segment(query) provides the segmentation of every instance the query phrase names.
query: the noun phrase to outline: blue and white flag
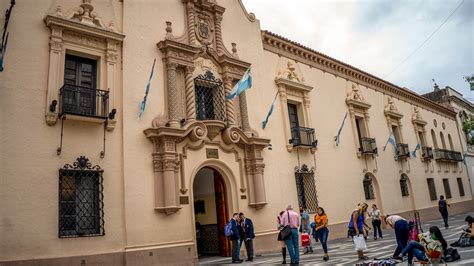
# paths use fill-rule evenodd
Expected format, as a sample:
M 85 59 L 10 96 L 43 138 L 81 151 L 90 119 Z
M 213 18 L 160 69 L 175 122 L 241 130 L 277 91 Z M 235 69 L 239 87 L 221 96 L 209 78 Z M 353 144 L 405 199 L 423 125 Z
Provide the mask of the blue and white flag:
M 384 147 L 383 146 L 383 151 L 385 151 L 387 146 L 389 142 L 392 144 L 394 151 L 396 160 L 398 160 L 397 146 L 395 137 L 393 133 L 394 132 L 391 132 L 389 137 Z
M 340 141 L 340 135 L 344 126 L 345 121 L 347 117 L 348 112 L 346 112 L 340 127 L 336 136 L 335 137 L 335 143 L 337 147 Z
M 232 90 L 226 97 L 227 100 L 231 100 L 237 96 L 238 96 L 247 89 L 251 88 L 252 86 L 252 77 L 251 68 L 250 66 L 244 74 L 241 80 L 239 80 Z
M 140 117 L 143 115 L 145 109 L 147 98 L 149 92 L 150 86 L 151 81 L 153 76 L 154 68 L 156 62 L 156 58 L 155 57 L 153 64 L 150 76 L 147 84 L 146 87 L 145 95 L 143 101 L 141 103 L 139 118 Z
M 4 69 L 3 64 L 7 46 L 9 33 L 7 31 L 6 36 L 4 43 L 2 45 L 2 50 L 0 52 L 0 71 L 1 73 Z
M 416 151 L 420 149 L 421 147 L 422 146 L 418 143 L 415 148 L 413 152 L 412 150 L 412 155 L 415 159 L 416 157 Z
M 268 122 L 269 118 L 271 115 L 274 109 L 274 105 L 277 98 L 279 92 L 277 92 L 275 96 L 269 111 L 265 119 L 262 123 L 262 129 L 266 129 L 265 128 Z

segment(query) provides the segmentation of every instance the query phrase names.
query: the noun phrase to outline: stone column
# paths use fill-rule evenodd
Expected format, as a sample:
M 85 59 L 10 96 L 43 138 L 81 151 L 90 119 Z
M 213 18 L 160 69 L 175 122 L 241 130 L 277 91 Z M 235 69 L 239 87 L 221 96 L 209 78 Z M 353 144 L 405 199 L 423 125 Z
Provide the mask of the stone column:
M 59 78 L 61 72 L 61 68 L 64 67 L 64 62 L 62 62 L 63 51 L 62 28 L 53 26 L 51 26 L 50 49 L 50 56 L 48 78 L 47 98 L 46 109 L 46 123 L 51 126 L 55 124 L 57 120 L 57 113 L 59 110 L 59 105 L 58 93 L 63 79 Z M 58 101 L 55 112 L 51 112 L 49 109 L 50 103 L 54 100 Z
M 188 1 L 187 6 L 187 22 L 189 43 L 192 45 L 196 45 L 195 25 L 195 14 L 194 9 L 195 9 L 193 1 Z
M 193 74 L 195 67 L 193 66 L 187 66 L 185 69 L 185 87 L 186 109 L 186 119 L 188 123 L 193 123 L 196 119 L 195 96 Z
M 217 52 L 220 56 L 220 54 L 224 54 L 224 48 L 222 38 L 222 32 L 221 28 L 222 14 L 216 14 L 215 32 L 216 40 Z
M 226 98 L 225 102 L 226 108 L 227 122 L 227 126 L 230 127 L 235 126 L 235 114 L 233 102 L 232 100 L 227 100 Z M 232 88 L 232 83 L 233 79 L 231 77 L 225 76 L 224 78 L 224 82 L 225 96 L 226 96 L 231 92 Z
M 264 164 L 258 160 L 258 161 L 255 162 L 255 170 L 253 178 L 254 178 L 255 196 L 255 202 L 258 204 L 266 204 L 266 196 L 265 192 L 264 173 L 263 168 L 264 170 Z
M 249 122 L 248 112 L 246 98 L 246 93 L 245 91 L 241 93 L 239 97 L 240 109 L 241 118 L 242 128 L 244 132 L 250 132 L 251 130 L 251 128 Z
M 178 118 L 178 99 L 176 83 L 176 71 L 177 63 L 171 62 L 167 62 L 166 67 L 167 65 L 167 75 L 168 103 L 168 117 L 170 126 L 175 128 L 179 128 L 180 124 Z

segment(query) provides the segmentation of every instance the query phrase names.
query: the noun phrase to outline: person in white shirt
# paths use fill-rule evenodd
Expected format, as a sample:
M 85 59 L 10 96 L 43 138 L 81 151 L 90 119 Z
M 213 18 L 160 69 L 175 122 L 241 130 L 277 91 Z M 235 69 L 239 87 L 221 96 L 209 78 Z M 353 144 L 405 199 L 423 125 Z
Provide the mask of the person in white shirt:
M 370 212 L 370 216 L 372 220 L 372 223 L 374 231 L 374 240 L 377 240 L 377 235 L 379 238 L 383 238 L 382 234 L 381 225 L 381 213 L 379 209 L 377 208 L 376 204 L 373 204 L 372 207 L 372 211 Z

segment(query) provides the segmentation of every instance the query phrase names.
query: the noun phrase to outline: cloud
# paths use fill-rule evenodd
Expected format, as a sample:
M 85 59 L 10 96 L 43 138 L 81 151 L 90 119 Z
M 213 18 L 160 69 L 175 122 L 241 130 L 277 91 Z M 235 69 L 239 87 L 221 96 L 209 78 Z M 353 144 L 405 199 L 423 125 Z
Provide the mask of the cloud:
M 431 78 L 434 78 L 441 87 L 450 86 L 461 92 L 466 98 L 474 98 L 474 93 L 469 91 L 468 83 L 463 80 L 461 76 L 474 74 L 474 0 L 465 0 L 457 11 L 429 41 L 408 60 L 397 68 L 392 74 L 388 75 L 430 35 L 442 23 L 461 1 L 419 0 L 405 0 L 393 1 L 389 0 L 331 1 L 316 1 L 300 0 L 296 1 L 254 0 L 243 0 L 247 10 L 256 14 L 261 23 L 262 28 L 279 34 L 403 87 L 407 87 L 418 93 L 425 93 L 432 90 Z

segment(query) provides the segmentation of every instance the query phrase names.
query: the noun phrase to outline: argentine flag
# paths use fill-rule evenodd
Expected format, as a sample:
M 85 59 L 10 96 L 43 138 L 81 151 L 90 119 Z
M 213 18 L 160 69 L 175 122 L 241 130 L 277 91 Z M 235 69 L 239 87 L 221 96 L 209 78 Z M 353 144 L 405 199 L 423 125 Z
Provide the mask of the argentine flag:
M 392 144 L 394 151 L 396 160 L 398 160 L 398 156 L 396 140 L 394 135 L 393 132 L 391 132 L 389 137 L 383 149 L 384 152 L 389 142 Z
M 226 97 L 227 100 L 231 100 L 237 96 L 238 96 L 244 91 L 247 89 L 252 87 L 252 78 L 251 67 L 249 67 L 247 71 L 244 74 L 241 80 L 239 80 L 232 90 Z

